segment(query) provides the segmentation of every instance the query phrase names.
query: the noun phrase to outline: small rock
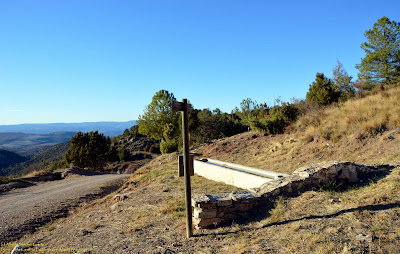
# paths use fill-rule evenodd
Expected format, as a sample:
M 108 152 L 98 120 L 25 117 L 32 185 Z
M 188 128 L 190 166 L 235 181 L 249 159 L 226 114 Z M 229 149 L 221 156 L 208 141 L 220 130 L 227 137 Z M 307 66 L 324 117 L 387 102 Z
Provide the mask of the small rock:
M 113 209 L 114 211 L 118 209 L 119 209 L 120 205 L 119 203 L 116 203 L 114 204 L 110 207 L 112 211 Z
M 340 198 L 332 198 L 334 199 L 329 199 L 329 203 L 337 203 L 342 202 L 342 199 Z
M 114 196 L 114 200 L 118 201 L 116 202 L 123 201 L 129 197 L 125 194 L 118 194 Z
M 370 235 L 360 234 L 356 236 L 356 240 L 363 242 L 370 242 L 368 243 L 372 242 L 372 236 Z

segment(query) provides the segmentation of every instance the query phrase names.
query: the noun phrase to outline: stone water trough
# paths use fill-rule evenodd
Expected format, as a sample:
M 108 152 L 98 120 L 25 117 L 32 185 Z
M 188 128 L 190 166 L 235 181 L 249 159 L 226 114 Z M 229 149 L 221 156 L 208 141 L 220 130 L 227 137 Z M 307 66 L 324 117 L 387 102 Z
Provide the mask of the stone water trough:
M 294 171 L 291 175 L 287 175 L 270 171 L 261 170 L 210 159 L 203 159 L 201 160 L 194 160 L 194 172 L 199 175 L 209 179 L 226 183 L 246 190 L 240 190 L 230 193 L 208 194 L 199 194 L 192 196 L 193 222 L 194 226 L 198 229 L 207 228 L 221 224 L 228 223 L 240 218 L 246 218 L 251 210 L 260 205 L 270 205 L 277 196 L 289 196 L 314 187 L 322 186 L 329 183 L 335 183 L 339 185 L 346 184 L 353 184 L 359 182 L 361 178 L 367 175 L 374 175 L 400 166 L 399 164 L 364 165 L 350 162 L 332 161 L 323 162 L 300 168 Z
M 252 191 L 266 183 L 278 179 L 283 178 L 289 175 L 270 171 L 253 168 L 232 163 L 225 162 L 217 160 L 211 159 L 205 158 L 207 159 L 194 160 L 194 173 L 214 181 L 223 182 L 227 184 L 235 186 L 243 189 L 247 189 Z

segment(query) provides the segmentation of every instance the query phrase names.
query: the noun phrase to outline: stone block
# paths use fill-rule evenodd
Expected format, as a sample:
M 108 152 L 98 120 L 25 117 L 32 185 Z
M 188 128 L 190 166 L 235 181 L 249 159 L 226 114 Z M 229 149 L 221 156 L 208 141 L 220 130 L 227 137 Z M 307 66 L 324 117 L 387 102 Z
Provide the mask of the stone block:
M 227 207 L 223 207 L 225 208 L 221 209 L 221 212 L 228 213 L 230 213 L 236 211 L 235 207 L 234 206 L 231 206 Z
M 343 181 L 347 183 L 354 183 L 358 182 L 359 178 L 358 180 L 357 172 L 355 167 L 347 166 L 349 167 L 343 168 L 340 170 L 338 175 L 337 178 L 339 181 Z
M 199 205 L 197 204 L 208 203 L 211 201 L 207 195 L 205 194 L 196 194 L 198 195 L 193 195 L 191 201 L 193 207 L 197 207 Z
M 206 196 L 210 199 L 211 202 L 216 202 L 221 199 L 229 198 L 229 193 L 220 193 L 216 194 L 211 194 Z
M 197 207 L 205 209 L 216 209 L 217 205 L 216 207 L 216 203 L 211 203 L 212 202 L 208 203 L 199 203 L 198 202 Z
M 238 200 L 240 203 L 245 204 L 252 204 L 258 202 L 256 201 L 257 199 L 255 198 L 247 198 L 249 199 L 239 200 Z
M 253 207 L 253 205 L 251 204 L 245 204 L 239 203 L 235 203 L 234 206 L 236 210 L 241 212 L 246 211 L 248 211 L 252 209 Z
M 237 213 L 227 213 L 229 214 L 225 214 L 223 218 L 221 219 L 225 222 L 231 221 L 236 219 L 240 217 L 241 216 Z
M 260 198 L 260 195 L 258 194 L 242 190 L 244 191 L 233 191 L 230 195 L 233 201 L 237 201 L 240 200 L 242 201 L 248 199 Z
M 206 219 L 213 218 L 217 217 L 217 210 L 215 209 L 204 209 L 196 207 L 195 207 L 193 212 L 193 216 L 196 218 Z
M 205 219 L 195 218 L 194 220 L 193 218 L 193 223 L 196 229 L 207 228 L 218 225 L 220 222 L 221 224 L 221 219 L 219 218 L 213 218 Z
M 229 197 L 225 197 L 227 198 L 221 198 L 217 200 L 217 205 L 218 207 L 222 207 L 231 206 L 233 202 L 231 198 Z

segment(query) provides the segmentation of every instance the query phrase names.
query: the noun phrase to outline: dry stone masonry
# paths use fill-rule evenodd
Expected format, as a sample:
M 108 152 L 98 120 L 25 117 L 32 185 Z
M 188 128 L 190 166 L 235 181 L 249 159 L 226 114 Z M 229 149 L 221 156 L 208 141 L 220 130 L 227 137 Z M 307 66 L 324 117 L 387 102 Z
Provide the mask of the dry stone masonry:
M 246 217 L 249 211 L 257 205 L 261 196 L 255 193 L 252 193 L 248 191 L 242 191 L 238 190 L 231 193 L 224 193 L 209 195 L 203 194 L 192 197 L 193 221 L 194 224 L 197 229 L 201 228 L 205 228 L 232 221 L 241 217 Z
M 192 197 L 193 223 L 196 229 L 214 227 L 220 224 L 227 223 L 242 217 L 247 217 L 250 211 L 259 205 L 268 204 L 280 195 L 289 196 L 314 187 L 322 186 L 329 183 L 344 184 L 353 184 L 358 182 L 363 175 L 374 174 L 400 166 L 400 164 L 370 165 L 365 165 L 348 162 L 329 161 L 316 164 L 307 167 L 303 167 L 296 170 L 291 175 L 270 181 L 262 185 L 258 188 L 254 188 L 249 191 L 234 191 L 231 193 L 224 193 L 208 195 L 204 194 L 195 195 Z

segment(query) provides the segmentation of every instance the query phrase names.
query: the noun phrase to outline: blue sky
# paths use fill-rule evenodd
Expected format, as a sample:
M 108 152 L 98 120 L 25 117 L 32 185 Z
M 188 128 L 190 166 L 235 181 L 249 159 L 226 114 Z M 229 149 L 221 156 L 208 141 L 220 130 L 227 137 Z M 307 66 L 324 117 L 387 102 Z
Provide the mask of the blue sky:
M 76 122 L 136 120 L 157 90 L 164 89 L 173 93 L 177 99 L 188 98 L 195 108 L 218 108 L 228 113 L 246 97 L 272 106 L 277 97 L 287 102 L 291 97 L 304 98 L 317 72 L 322 72 L 330 77 L 338 59 L 345 68 L 355 79 L 358 75 L 355 66 L 365 54 L 359 46 L 365 41 L 364 32 L 372 27 L 379 18 L 386 15 L 390 20 L 400 21 L 400 1 L 240 1 L 236 0 L 168 1 L 122 1 L 78 0 L 59 1 L 1 0 L 0 5 L 0 124 Z

